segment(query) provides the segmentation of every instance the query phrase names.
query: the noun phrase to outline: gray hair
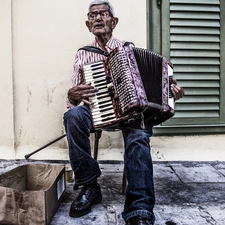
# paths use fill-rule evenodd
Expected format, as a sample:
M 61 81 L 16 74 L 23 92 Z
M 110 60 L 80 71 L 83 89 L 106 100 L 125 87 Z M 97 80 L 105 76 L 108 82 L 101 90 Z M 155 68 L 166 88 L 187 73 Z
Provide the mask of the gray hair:
M 108 6 L 109 7 L 109 11 L 112 16 L 114 17 L 115 15 L 114 11 L 114 7 L 110 4 L 108 0 L 94 0 L 94 2 L 93 0 L 89 6 L 89 12 L 91 8 L 91 7 L 95 5 L 99 5 L 104 4 Z

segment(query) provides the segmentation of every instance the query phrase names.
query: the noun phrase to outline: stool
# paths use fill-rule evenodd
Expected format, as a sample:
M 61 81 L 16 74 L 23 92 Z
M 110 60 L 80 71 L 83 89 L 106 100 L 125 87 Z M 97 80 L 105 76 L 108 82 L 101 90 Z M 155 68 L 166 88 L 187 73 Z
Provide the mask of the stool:
M 97 130 L 94 134 L 94 149 L 93 156 L 95 160 L 97 160 L 98 154 L 99 141 L 101 137 L 102 133 L 102 130 Z M 122 185 L 122 195 L 124 195 L 126 190 L 126 177 L 125 166 L 123 170 Z M 113 131 L 115 131 L 114 129 Z

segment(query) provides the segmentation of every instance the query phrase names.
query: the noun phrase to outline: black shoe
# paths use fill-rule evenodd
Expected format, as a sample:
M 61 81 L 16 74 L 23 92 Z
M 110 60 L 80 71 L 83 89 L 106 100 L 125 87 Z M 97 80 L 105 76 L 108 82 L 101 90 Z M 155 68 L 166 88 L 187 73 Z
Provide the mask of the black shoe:
M 135 217 L 133 217 L 129 219 L 126 223 L 126 225 L 153 225 L 153 222 L 152 224 L 151 220 L 148 219 L 143 217 L 137 216 Z
M 100 187 L 98 183 L 97 183 L 96 187 L 88 187 L 84 186 L 81 191 L 81 192 L 78 196 L 73 202 L 70 209 L 70 216 L 73 217 L 80 217 L 85 215 L 89 213 L 90 212 L 93 205 L 98 203 L 101 202 L 102 198 L 102 195 Z

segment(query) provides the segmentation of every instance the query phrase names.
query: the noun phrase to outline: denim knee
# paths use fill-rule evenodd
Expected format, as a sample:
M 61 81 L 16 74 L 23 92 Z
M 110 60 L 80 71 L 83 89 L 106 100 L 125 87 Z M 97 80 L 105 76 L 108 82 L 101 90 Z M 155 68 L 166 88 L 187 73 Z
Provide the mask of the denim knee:
M 90 110 L 88 106 L 84 105 L 82 106 L 78 106 L 71 109 L 67 111 L 64 115 L 64 125 L 66 129 L 66 130 L 71 128 L 78 127 L 85 127 L 88 131 L 89 133 L 92 128 L 92 122 Z

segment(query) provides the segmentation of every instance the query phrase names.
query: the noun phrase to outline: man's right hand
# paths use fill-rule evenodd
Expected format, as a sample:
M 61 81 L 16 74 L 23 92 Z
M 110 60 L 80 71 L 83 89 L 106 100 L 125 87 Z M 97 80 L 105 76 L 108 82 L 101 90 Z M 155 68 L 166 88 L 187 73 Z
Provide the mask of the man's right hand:
M 91 83 L 87 83 L 89 84 L 84 84 L 73 87 L 69 89 L 68 94 L 68 99 L 72 104 L 76 105 L 77 102 L 83 102 L 89 105 L 92 103 L 89 101 L 89 97 L 91 97 L 95 96 L 95 95 L 98 90 L 92 86 L 91 87 Z

